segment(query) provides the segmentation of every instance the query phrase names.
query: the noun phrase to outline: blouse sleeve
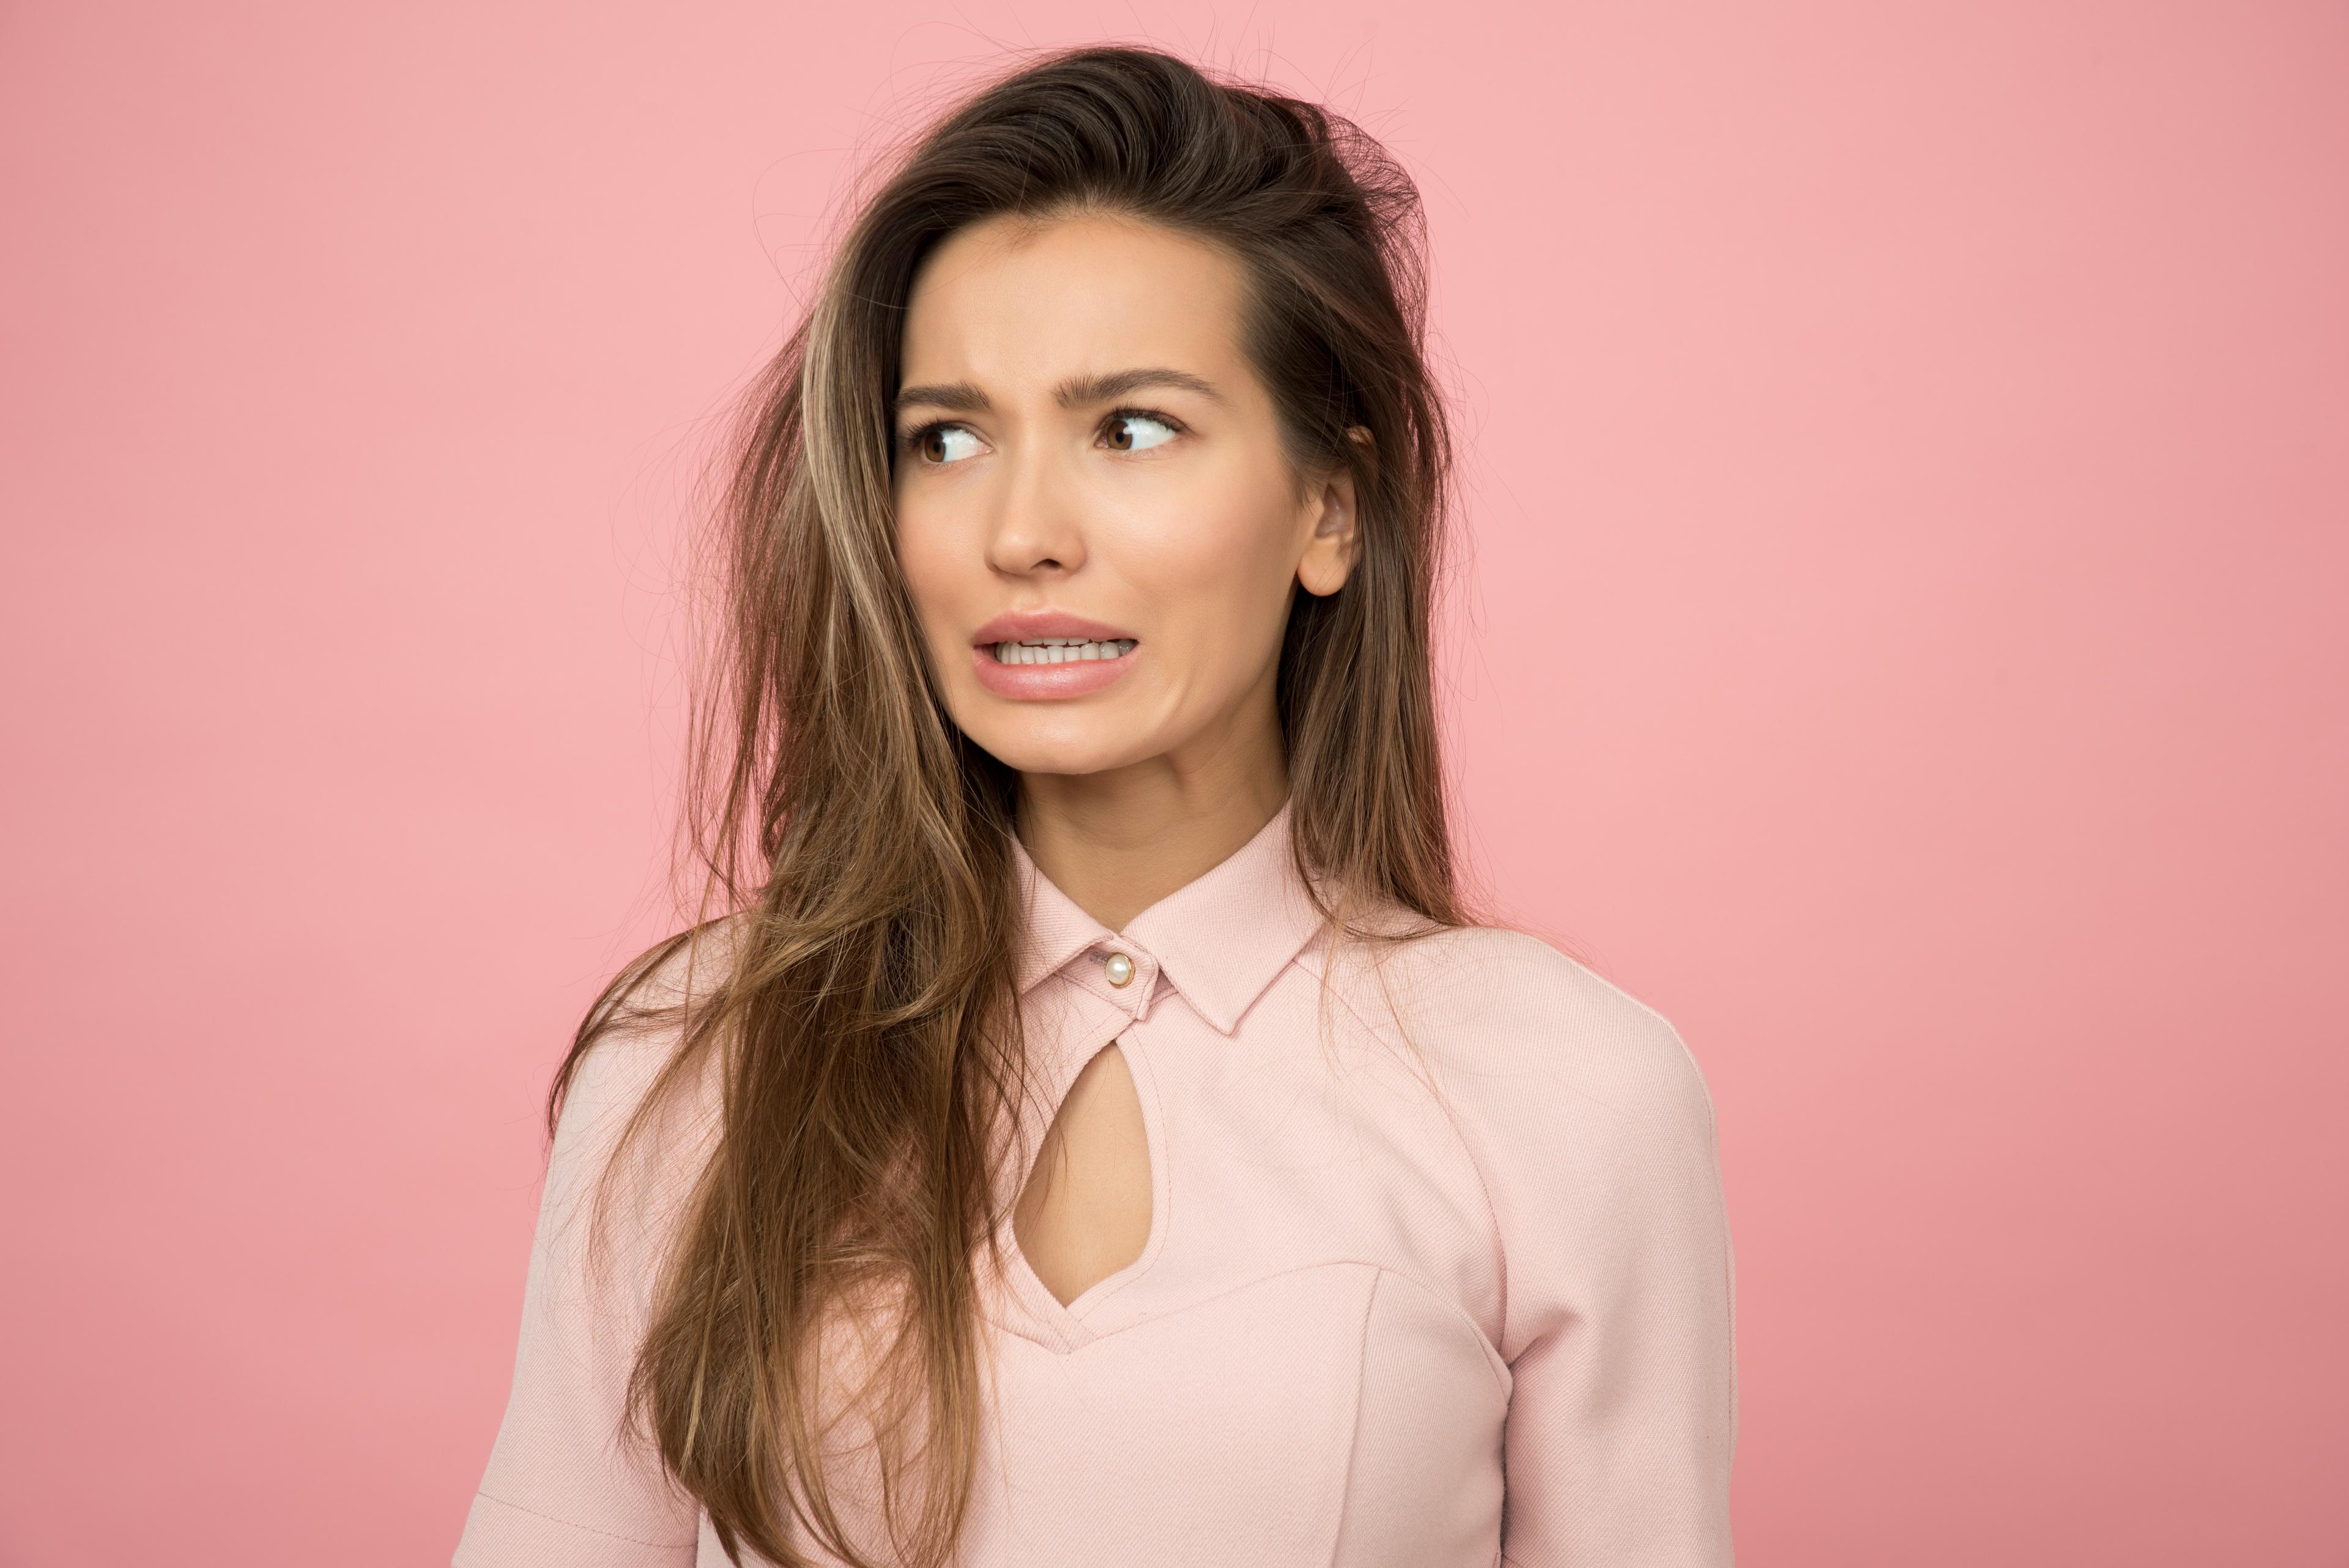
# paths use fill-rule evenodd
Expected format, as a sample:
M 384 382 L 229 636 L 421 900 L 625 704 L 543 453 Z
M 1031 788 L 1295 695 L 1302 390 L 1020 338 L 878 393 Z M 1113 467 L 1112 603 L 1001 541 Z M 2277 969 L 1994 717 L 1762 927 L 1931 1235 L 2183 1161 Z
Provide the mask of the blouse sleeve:
M 1547 947 L 1519 954 L 1506 1002 L 1487 996 L 1472 1133 L 1500 1230 L 1505 1282 L 1503 1353 L 1515 1378 L 1505 1429 L 1504 1562 L 1515 1568 L 1725 1568 L 1733 1560 L 1728 1501 L 1736 1424 L 1733 1269 L 1710 1095 L 1694 1060 L 1668 1020 Z
M 698 1507 L 671 1484 L 649 1446 L 622 1431 L 623 1400 L 635 1349 L 645 1325 L 650 1286 L 650 1241 L 668 1210 L 659 1181 L 616 1182 L 615 1220 L 601 1271 L 588 1268 L 589 1199 L 616 1140 L 662 1059 L 663 1041 L 623 1036 L 603 1040 L 583 1059 L 560 1113 L 528 1268 L 509 1403 L 452 1562 L 459 1568 L 688 1568 L 696 1554 Z M 678 1169 L 674 1155 L 663 1155 L 647 1168 Z

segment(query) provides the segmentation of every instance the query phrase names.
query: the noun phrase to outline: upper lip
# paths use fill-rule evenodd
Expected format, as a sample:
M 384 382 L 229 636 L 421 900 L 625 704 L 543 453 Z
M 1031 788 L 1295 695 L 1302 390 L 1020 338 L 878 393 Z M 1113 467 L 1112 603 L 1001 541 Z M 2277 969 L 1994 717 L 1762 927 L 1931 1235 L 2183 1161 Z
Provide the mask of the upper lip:
M 988 620 L 973 634 L 973 646 L 1056 639 L 1078 639 L 1089 641 L 1136 640 L 1132 634 L 1108 625 L 1057 610 L 1045 608 L 1007 612 Z

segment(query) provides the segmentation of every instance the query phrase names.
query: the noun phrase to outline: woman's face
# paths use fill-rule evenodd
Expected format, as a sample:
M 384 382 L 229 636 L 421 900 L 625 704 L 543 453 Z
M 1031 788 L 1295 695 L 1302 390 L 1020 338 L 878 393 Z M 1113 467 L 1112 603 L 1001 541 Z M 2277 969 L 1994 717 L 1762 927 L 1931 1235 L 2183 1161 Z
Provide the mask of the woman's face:
M 1237 342 L 1243 280 L 1238 264 L 1210 244 L 1137 220 L 1087 216 L 1042 224 L 998 216 L 957 231 L 917 272 L 905 323 L 893 483 L 897 555 L 950 715 L 977 743 L 1021 774 L 1087 774 L 1156 762 L 1198 773 L 1278 744 L 1274 677 L 1293 586 L 1327 595 L 1343 585 L 1355 550 L 1351 477 L 1320 475 L 1302 498 L 1282 449 L 1274 408 Z

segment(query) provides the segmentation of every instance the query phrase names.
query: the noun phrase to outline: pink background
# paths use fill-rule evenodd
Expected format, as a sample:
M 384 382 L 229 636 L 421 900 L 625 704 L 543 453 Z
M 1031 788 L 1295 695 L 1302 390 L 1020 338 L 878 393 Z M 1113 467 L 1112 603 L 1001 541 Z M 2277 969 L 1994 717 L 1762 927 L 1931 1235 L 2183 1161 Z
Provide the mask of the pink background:
M 1698 1054 L 1718 1101 L 1741 1286 L 1740 1556 L 1749 1565 L 2341 1563 L 2349 1560 L 2349 1182 L 2344 1151 L 2349 547 L 2349 10 L 2337 4 L 1569 5 L 12 5 L 0 24 L 0 551 L 6 576 L 5 1088 L 0 1091 L 0 1563 L 402 1565 L 446 1560 L 503 1404 L 541 1151 L 536 1106 L 573 1022 L 606 971 L 658 930 L 677 703 L 675 529 L 713 412 L 779 337 L 854 154 L 1004 46 L 1143 35 L 1335 101 L 1384 135 L 1423 180 L 1435 235 L 1441 357 L 1463 403 L 1473 538 L 1449 668 L 1473 847 L 1502 902 L 1667 1012 Z

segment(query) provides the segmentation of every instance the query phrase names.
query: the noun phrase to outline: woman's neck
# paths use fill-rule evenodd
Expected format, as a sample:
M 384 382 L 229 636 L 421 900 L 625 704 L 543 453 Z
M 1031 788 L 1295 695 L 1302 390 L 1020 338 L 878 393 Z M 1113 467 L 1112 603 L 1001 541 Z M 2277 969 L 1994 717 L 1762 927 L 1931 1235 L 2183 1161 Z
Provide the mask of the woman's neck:
M 1081 908 L 1112 931 L 1221 863 L 1251 839 L 1277 814 L 1288 794 L 1288 775 L 1278 729 L 1255 744 L 1217 746 L 1196 758 L 1165 757 L 1092 774 L 1022 774 L 1019 783 L 1017 831 L 1042 874 Z

